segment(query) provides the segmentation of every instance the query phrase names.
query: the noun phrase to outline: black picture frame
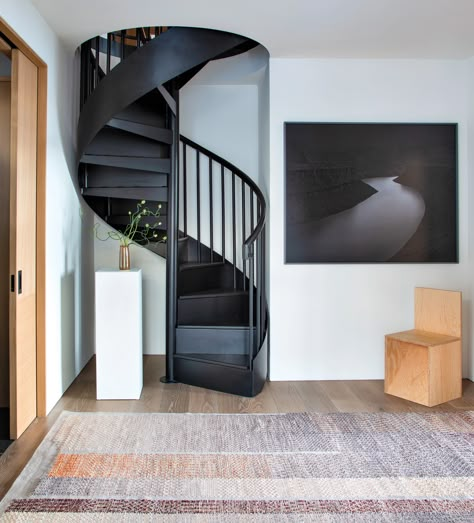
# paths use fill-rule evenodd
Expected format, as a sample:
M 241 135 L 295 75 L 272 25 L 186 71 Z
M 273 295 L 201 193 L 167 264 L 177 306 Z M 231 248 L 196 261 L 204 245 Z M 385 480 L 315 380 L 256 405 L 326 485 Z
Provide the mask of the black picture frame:
M 317 123 L 286 122 L 284 126 L 285 154 L 285 263 L 458 263 L 458 200 L 457 123 Z

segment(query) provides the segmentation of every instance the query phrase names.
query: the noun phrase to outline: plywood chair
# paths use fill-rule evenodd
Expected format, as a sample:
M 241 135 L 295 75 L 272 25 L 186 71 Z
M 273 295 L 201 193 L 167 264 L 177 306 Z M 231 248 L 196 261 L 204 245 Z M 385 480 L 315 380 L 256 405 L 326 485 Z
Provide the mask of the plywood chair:
M 422 288 L 415 288 L 415 329 L 385 336 L 385 393 L 400 397 L 429 407 L 462 397 L 461 299 L 461 292 Z

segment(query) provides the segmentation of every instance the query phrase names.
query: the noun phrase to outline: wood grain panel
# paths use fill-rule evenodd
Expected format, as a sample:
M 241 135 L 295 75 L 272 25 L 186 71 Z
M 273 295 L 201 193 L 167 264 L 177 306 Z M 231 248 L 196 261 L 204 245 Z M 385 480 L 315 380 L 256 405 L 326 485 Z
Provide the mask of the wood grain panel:
M 12 49 L 9 43 L 4 40 L 4 39 L 0 37 L 0 52 L 10 58 L 11 58 L 11 55 Z
M 47 140 L 47 80 L 48 70 L 46 64 L 35 52 L 14 30 L 4 19 L 0 16 L 0 32 L 18 49 L 38 67 L 38 112 L 37 161 L 37 229 L 36 257 L 37 265 L 36 269 L 37 279 L 36 299 L 37 317 L 37 416 L 46 416 L 46 333 L 45 329 L 46 315 L 46 289 L 45 285 L 46 259 L 45 245 L 46 239 L 46 162 Z
M 422 288 L 415 288 L 415 329 L 454 336 L 461 337 L 462 333 L 461 306 L 462 302 L 461 292 Z
M 16 292 L 10 292 L 10 412 L 11 418 L 10 429 L 11 437 L 16 440 L 36 417 L 36 232 L 36 179 L 37 157 L 37 111 L 38 69 L 25 55 L 15 49 L 12 53 L 11 157 L 10 192 L 10 273 L 16 276 Z M 19 271 L 21 271 L 21 294 L 19 287 Z
M 46 287 L 45 283 L 46 267 L 46 161 L 47 139 L 47 67 L 39 65 L 38 70 L 38 90 L 37 157 L 36 204 L 36 330 L 37 374 L 37 416 L 46 416 L 46 324 Z
M 460 340 L 455 342 L 431 348 L 429 355 L 430 361 L 429 365 L 430 371 L 430 383 L 429 406 L 436 405 L 462 397 L 462 345 Z
M 409 343 L 414 343 L 418 345 L 429 346 L 443 345 L 459 339 L 460 338 L 456 336 L 452 336 L 424 331 L 413 329 L 415 330 L 411 330 L 390 334 L 389 333 L 390 338 L 395 338 L 400 341 L 405 341 Z
M 1 16 L 0 19 L 0 32 L 18 49 L 38 67 L 46 67 L 45 62 L 39 58 L 39 57 L 33 50 L 14 30 Z
M 385 350 L 385 384 L 384 389 L 385 393 L 394 395 L 398 397 L 426 405 L 429 403 L 429 383 L 428 360 L 428 348 L 423 346 L 401 341 L 387 336 Z
M 0 407 L 9 407 L 9 260 L 6 254 L 9 250 L 9 246 L 10 178 L 10 152 L 11 82 L 9 78 L 0 82 L 0 252 L 4 253 L 0 258 Z
M 462 357 L 461 340 L 456 338 L 449 340 L 444 343 L 426 344 L 424 341 L 418 344 L 414 335 L 408 342 L 403 336 L 389 335 L 386 337 L 385 358 L 385 392 L 429 407 L 460 398 L 462 394 Z

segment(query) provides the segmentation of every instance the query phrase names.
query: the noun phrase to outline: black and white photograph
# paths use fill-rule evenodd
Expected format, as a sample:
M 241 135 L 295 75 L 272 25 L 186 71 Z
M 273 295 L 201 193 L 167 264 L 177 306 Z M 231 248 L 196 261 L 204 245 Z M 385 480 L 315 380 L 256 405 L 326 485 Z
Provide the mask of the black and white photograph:
M 379 262 L 412 263 L 458 263 L 457 216 L 457 125 L 453 123 L 422 124 L 416 123 L 285 123 L 285 241 L 286 263 L 375 263 Z

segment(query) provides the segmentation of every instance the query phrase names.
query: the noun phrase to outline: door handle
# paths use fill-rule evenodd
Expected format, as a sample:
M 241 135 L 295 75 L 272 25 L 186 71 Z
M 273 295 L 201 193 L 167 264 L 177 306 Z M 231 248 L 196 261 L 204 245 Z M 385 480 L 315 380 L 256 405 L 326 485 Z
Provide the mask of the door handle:
M 15 292 L 15 276 L 13 273 L 10 277 L 10 288 L 11 292 Z
M 19 270 L 18 273 L 18 294 L 22 294 L 22 270 Z

